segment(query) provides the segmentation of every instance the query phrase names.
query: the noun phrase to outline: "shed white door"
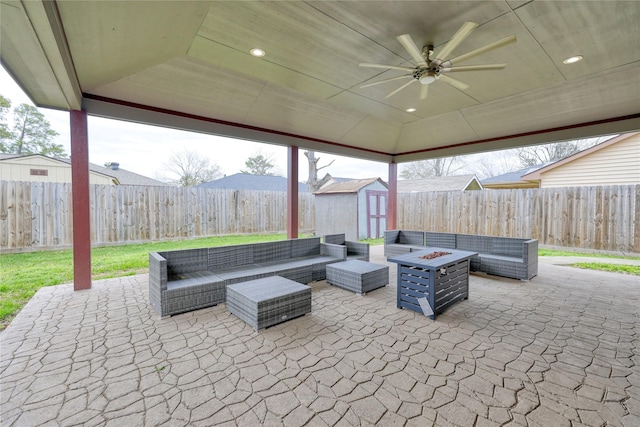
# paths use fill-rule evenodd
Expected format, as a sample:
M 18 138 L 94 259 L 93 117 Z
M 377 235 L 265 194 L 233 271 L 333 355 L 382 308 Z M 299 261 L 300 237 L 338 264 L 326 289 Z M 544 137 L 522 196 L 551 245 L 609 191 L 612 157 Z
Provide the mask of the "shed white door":
M 367 226 L 368 238 L 376 238 L 383 237 L 386 230 L 387 212 L 387 191 L 366 190 L 367 200 Z

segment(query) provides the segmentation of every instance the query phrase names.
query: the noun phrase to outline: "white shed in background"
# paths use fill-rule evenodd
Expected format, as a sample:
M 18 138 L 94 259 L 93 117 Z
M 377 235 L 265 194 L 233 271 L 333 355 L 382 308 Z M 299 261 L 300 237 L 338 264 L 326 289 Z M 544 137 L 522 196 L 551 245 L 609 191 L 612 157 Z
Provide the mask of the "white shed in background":
M 315 192 L 315 212 L 316 236 L 338 233 L 344 233 L 347 240 L 356 241 L 361 239 L 383 237 L 386 230 L 387 218 L 388 185 L 378 177 L 367 179 L 353 180 L 328 184 Z

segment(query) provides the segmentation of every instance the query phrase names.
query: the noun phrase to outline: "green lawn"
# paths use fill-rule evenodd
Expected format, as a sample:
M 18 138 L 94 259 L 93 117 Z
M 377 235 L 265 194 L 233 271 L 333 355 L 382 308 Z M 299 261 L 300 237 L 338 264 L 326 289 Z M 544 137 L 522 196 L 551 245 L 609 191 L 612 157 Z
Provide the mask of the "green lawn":
M 0 255 L 0 330 L 4 329 L 18 312 L 41 287 L 71 282 L 73 278 L 73 267 L 72 250 L 48 251 Z M 94 280 L 146 273 L 148 269 L 148 253 L 154 251 L 194 248 L 282 240 L 287 236 L 283 234 L 259 235 L 223 236 L 191 240 L 173 241 L 94 248 L 92 252 L 92 276 Z
M 577 262 L 569 266 L 585 269 L 627 274 L 636 275 L 640 276 L 640 266 L 608 263 L 604 262 Z M 636 260 L 640 260 L 640 257 L 634 256 L 625 256 L 604 254 L 577 252 L 548 249 L 539 249 L 539 256 L 556 256 L 579 257 L 601 258 L 604 260 L 610 258 Z
M 597 253 L 593 253 L 577 252 L 560 250 L 550 249 L 539 249 L 539 256 L 567 256 L 584 257 L 607 258 L 625 259 L 640 260 L 640 257 L 634 256 L 618 255 L 614 255 Z
M 640 276 L 640 266 L 630 265 L 613 264 L 605 263 L 597 263 L 593 262 L 583 263 L 581 262 L 570 265 L 579 268 L 586 269 L 604 271 L 618 273 L 628 274 Z

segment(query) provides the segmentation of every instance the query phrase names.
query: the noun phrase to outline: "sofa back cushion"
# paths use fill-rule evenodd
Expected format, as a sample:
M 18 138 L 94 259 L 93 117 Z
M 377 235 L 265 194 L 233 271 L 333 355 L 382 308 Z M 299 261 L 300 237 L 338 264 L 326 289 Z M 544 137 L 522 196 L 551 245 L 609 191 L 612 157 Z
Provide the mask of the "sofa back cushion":
M 324 243 L 328 243 L 332 244 L 343 245 L 345 244 L 345 234 L 332 234 L 330 235 L 325 235 L 324 238 Z
M 421 231 L 401 230 L 399 234 L 397 243 L 402 244 L 418 245 L 423 246 L 425 245 L 425 232 Z
M 320 254 L 320 237 L 315 237 L 313 238 L 291 239 L 291 257 L 295 258 L 316 255 Z
M 291 240 L 283 240 L 285 241 L 280 241 L 257 243 L 253 245 L 253 263 L 262 263 L 290 259 L 291 257 Z
M 167 270 L 167 274 L 169 277 L 187 273 L 207 270 L 207 248 L 201 248 L 197 249 L 191 249 L 177 250 L 162 252 L 157 252 L 166 259 Z
M 522 258 L 523 256 L 523 243 L 528 239 L 496 237 L 492 237 L 492 248 L 491 250 L 492 254 L 499 255 Z
M 492 247 L 491 236 L 474 235 L 464 234 L 458 234 L 456 237 L 456 249 L 471 251 L 481 253 L 491 253 Z
M 209 248 L 208 257 L 208 270 L 214 272 L 221 269 L 227 269 L 235 267 L 254 263 L 254 244 L 244 244 L 242 245 L 238 245 L 214 247 Z
M 396 244 L 399 236 L 400 231 L 398 230 L 388 230 L 384 232 L 384 244 L 387 245 Z
M 425 233 L 426 241 L 426 246 L 456 249 L 456 234 L 452 233 L 427 232 Z

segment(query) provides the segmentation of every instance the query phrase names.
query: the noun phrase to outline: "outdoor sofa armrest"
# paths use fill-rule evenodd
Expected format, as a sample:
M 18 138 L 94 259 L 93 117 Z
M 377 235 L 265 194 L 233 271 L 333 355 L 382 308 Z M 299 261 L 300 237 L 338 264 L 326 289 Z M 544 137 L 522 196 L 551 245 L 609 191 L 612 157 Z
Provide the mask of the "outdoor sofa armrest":
M 538 272 L 538 239 L 532 239 L 527 241 L 523 242 L 523 261 L 527 269 L 527 279 L 537 276 Z
M 149 252 L 149 281 L 150 285 L 160 291 L 166 291 L 167 289 L 168 276 L 167 269 L 167 263 L 166 259 L 156 252 Z
M 168 275 L 167 270 L 167 262 L 165 258 L 156 252 L 149 252 L 149 301 L 152 306 L 161 316 L 165 314 L 163 311 L 164 301 L 165 300 L 164 296 L 167 290 Z
M 345 243 L 345 236 L 344 232 L 339 234 L 334 234 L 326 235 L 322 238 L 324 243 L 337 244 L 341 245 Z
M 322 255 L 329 256 L 343 260 L 347 260 L 347 247 L 341 245 L 326 243 L 320 243 L 320 254 Z
M 533 262 L 537 262 L 538 258 L 538 240 L 532 239 L 527 241 L 523 242 L 523 254 L 522 252 L 523 261 L 527 264 Z

